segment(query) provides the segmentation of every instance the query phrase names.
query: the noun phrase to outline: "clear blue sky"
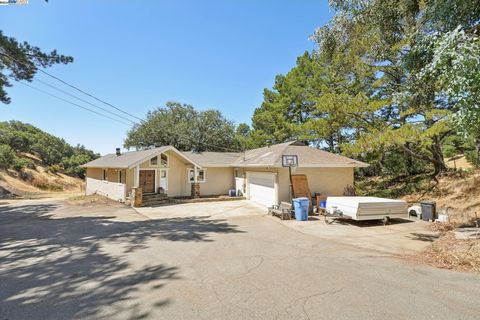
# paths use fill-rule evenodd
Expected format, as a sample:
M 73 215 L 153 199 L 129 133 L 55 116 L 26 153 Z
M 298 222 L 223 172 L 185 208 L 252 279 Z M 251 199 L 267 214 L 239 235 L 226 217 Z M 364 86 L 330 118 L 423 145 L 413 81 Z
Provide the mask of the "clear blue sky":
M 332 14 L 326 1 L 300 0 L 174 1 L 146 1 L 132 0 L 89 1 L 31 0 L 27 6 L 0 6 L 0 28 L 5 34 L 48 50 L 56 49 L 61 53 L 74 56 L 74 64 L 50 67 L 47 71 L 140 117 L 144 117 L 147 111 L 171 101 L 188 103 L 199 109 L 214 108 L 221 110 L 226 117 L 236 122 L 250 122 L 254 109 L 261 104 L 263 88 L 272 86 L 276 74 L 285 73 L 295 64 L 296 57 L 315 46 L 308 39 L 316 27 L 327 23 Z M 111 152 L 123 143 L 128 127 L 89 113 L 23 86 L 16 84 L 7 90 L 13 101 L 8 105 L 0 105 L 0 120 L 18 120 L 30 123 L 73 144 L 80 143 L 102 154 Z M 59 86 L 55 81 L 39 74 L 39 78 Z M 40 83 L 33 82 L 35 86 L 54 92 Z

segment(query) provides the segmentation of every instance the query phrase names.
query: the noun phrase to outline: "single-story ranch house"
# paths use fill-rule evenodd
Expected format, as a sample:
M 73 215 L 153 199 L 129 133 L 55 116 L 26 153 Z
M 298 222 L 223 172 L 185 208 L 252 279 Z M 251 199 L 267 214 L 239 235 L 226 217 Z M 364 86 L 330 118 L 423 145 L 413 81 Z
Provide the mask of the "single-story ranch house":
M 297 142 L 288 142 L 238 153 L 220 152 L 182 152 L 171 146 L 166 146 L 145 150 L 122 153 L 117 148 L 117 153 L 106 155 L 83 165 L 86 170 L 86 194 L 101 194 L 118 201 L 125 201 L 133 188 L 142 188 L 143 194 L 160 193 L 173 197 L 204 196 L 225 195 L 233 188 L 250 200 L 266 206 L 278 204 L 282 201 L 289 201 L 290 178 L 288 168 L 282 166 L 282 155 L 297 155 L 299 165 L 292 171 L 296 174 L 306 174 L 311 191 L 325 195 L 343 195 L 346 186 L 353 185 L 354 167 L 367 167 L 365 163 L 304 145 Z

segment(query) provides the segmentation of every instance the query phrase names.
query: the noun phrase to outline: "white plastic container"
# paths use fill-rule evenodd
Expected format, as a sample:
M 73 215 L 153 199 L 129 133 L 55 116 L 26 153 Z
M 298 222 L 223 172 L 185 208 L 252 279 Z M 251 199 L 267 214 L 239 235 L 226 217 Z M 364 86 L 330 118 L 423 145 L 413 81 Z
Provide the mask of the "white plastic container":
M 439 214 L 437 219 L 435 220 L 438 222 L 448 222 L 449 220 L 449 218 L 447 214 Z

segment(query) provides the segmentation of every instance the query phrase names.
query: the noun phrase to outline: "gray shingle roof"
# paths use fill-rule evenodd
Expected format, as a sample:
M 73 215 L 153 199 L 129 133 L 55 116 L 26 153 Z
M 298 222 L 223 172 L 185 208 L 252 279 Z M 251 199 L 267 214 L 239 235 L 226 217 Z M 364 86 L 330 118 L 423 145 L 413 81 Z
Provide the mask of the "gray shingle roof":
M 298 155 L 298 167 L 367 167 L 368 164 L 342 156 L 338 155 L 318 149 L 306 146 L 297 142 L 293 141 L 289 142 L 251 150 L 245 152 L 245 156 L 239 158 L 231 165 L 242 167 L 254 167 L 258 166 L 277 167 L 282 167 L 282 155 Z
M 222 167 L 229 166 L 239 158 L 244 153 L 222 152 L 204 152 L 198 153 L 190 151 L 188 152 L 182 152 L 186 157 L 193 160 L 199 164 L 203 167 Z
M 81 166 L 87 168 L 123 168 L 121 169 L 131 168 L 149 159 L 154 156 L 167 151 L 171 150 L 178 153 L 182 157 L 191 162 L 201 167 L 195 160 L 189 158 L 185 155 L 172 146 L 164 146 L 145 150 L 134 151 L 122 153 L 119 157 L 115 154 L 108 154 L 104 156 L 89 162 Z
M 166 146 L 152 149 L 122 153 L 122 155 L 109 154 L 85 164 L 81 167 L 102 168 L 131 168 L 149 159 L 157 154 L 171 150 L 176 152 L 187 160 L 200 167 L 282 167 L 282 155 L 298 155 L 299 167 L 367 167 L 368 164 L 342 156 L 331 153 L 294 142 L 288 142 L 267 147 L 249 150 L 244 153 L 222 152 L 204 152 L 200 153 L 188 152 L 181 152 L 171 146 Z

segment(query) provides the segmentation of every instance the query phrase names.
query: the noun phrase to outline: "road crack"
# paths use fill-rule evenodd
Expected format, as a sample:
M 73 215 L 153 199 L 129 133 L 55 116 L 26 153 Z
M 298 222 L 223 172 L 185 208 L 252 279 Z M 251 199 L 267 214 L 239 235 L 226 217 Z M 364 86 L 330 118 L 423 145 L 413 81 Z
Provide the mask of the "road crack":
M 306 318 L 310 320 L 311 319 L 306 309 L 306 305 L 310 299 L 311 299 L 325 295 L 329 294 L 333 295 L 338 293 L 344 290 L 344 288 L 343 287 L 336 290 L 330 290 L 324 291 L 310 295 L 301 297 L 294 300 L 283 310 L 288 314 L 289 314 L 288 310 L 292 308 L 296 303 L 303 300 L 302 307 L 302 311 Z

